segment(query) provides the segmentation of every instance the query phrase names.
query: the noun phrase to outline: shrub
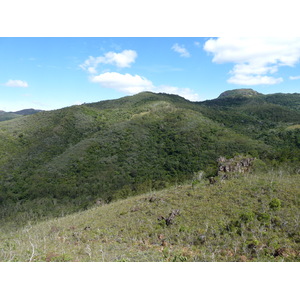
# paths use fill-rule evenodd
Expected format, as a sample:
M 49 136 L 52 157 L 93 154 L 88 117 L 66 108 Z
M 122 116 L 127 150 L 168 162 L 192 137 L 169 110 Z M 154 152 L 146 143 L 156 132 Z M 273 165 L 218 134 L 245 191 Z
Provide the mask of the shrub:
M 263 224 L 265 225 L 269 225 L 271 217 L 270 216 L 268 213 L 257 213 L 257 217 L 258 221 L 259 221 Z
M 244 213 L 240 215 L 240 219 L 243 223 L 247 223 L 254 220 L 255 214 L 252 212 L 247 212 L 245 213 Z
M 281 207 L 281 200 L 277 198 L 273 198 L 271 202 L 269 203 L 269 207 L 274 210 L 279 210 Z
M 268 167 L 266 163 L 259 159 L 255 159 L 257 160 L 254 160 L 253 164 L 253 168 L 254 172 L 260 173 L 265 172 L 268 170 Z

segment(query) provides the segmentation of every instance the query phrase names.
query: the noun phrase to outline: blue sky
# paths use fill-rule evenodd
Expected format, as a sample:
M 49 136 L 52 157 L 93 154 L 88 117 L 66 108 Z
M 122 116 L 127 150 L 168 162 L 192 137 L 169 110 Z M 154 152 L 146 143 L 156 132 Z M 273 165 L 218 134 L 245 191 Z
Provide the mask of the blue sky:
M 178 94 L 192 101 L 201 101 L 215 98 L 225 90 L 240 88 L 252 88 L 262 93 L 284 92 L 289 93 L 300 92 L 300 38 L 257 38 L 249 37 L 243 38 L 233 37 L 217 38 L 187 37 L 153 38 L 149 37 L 115 38 L 91 38 L 85 37 L 61 38 L 26 38 L 10 38 L 2 37 L 0 41 L 0 110 L 9 111 L 31 108 L 50 110 L 72 105 L 122 97 L 146 90 Z

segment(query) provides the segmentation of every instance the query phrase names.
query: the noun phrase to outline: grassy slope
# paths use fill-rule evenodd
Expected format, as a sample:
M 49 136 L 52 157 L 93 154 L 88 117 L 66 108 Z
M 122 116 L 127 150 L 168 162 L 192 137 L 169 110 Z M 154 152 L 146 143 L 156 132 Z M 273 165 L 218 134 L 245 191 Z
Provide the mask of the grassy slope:
M 204 180 L 164 190 L 133 197 L 93 208 L 86 211 L 55 219 L 6 233 L 0 231 L 1 250 L 0 261 L 300 261 L 299 204 L 300 194 L 299 185 L 300 175 L 270 174 L 250 174 L 213 185 L 208 185 Z M 168 226 L 164 220 L 157 220 L 161 216 L 167 217 L 170 212 L 179 209 L 180 215 L 174 218 L 174 223 Z

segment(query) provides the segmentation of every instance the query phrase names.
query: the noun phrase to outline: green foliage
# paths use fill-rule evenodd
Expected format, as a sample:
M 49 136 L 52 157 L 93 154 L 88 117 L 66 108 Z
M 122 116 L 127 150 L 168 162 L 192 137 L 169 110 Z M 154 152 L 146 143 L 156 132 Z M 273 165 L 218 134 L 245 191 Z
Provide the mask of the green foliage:
M 267 224 L 268 225 L 270 221 L 271 217 L 269 213 L 263 212 L 258 212 L 257 215 L 257 220 L 261 222 L 261 224 L 265 224 L 263 225 Z
M 278 210 L 280 209 L 282 204 L 280 199 L 276 198 L 273 198 L 271 202 L 269 203 L 269 207 L 274 210 Z
M 20 117 L 20 116 L 14 113 L 10 113 L 2 111 L 0 111 L 0 122 L 3 121 L 5 121 L 10 120 L 15 118 Z
M 199 102 L 199 110 L 206 116 L 213 120 L 223 124 L 231 129 L 260 141 L 267 145 L 271 146 L 272 150 L 264 155 L 260 154 L 260 158 L 267 159 L 274 159 L 284 161 L 291 161 L 295 162 L 299 165 L 300 154 L 299 133 L 298 125 L 300 118 L 300 94 L 281 94 L 265 95 L 252 93 L 252 96 L 243 95 L 239 89 L 214 100 Z M 295 130 L 286 130 L 292 128 Z
M 246 223 L 247 223 L 254 220 L 255 214 L 252 212 L 244 212 L 246 213 L 242 213 L 239 219 L 240 219 L 241 222 Z
M 261 172 L 263 173 L 267 172 L 269 168 L 265 162 L 259 159 L 257 159 L 253 161 L 253 170 L 257 173 L 261 173 Z

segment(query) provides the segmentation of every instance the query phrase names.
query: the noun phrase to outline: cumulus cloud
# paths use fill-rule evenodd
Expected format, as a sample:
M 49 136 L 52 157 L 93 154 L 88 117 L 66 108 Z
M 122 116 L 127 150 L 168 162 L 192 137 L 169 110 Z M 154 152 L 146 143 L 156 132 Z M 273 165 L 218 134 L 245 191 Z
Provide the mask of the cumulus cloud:
M 97 68 L 99 64 L 110 64 L 116 66 L 120 68 L 130 67 L 132 63 L 134 63 L 137 56 L 137 52 L 133 50 L 125 50 L 119 53 L 113 52 L 108 52 L 104 54 L 104 56 L 95 57 L 91 56 L 82 64 L 79 67 L 91 74 L 96 74 L 97 72 Z
M 278 71 L 280 67 L 285 66 L 293 67 L 300 61 L 300 38 L 288 38 L 225 38 L 209 39 L 204 45 L 204 50 L 213 55 L 212 61 L 219 64 L 228 63 L 233 63 L 234 67 L 229 73 L 231 76 L 227 82 L 242 85 L 276 84 L 284 80 L 280 77 L 275 77 L 274 74 Z
M 154 87 L 151 81 L 145 78 L 138 75 L 125 74 L 121 74 L 116 72 L 107 72 L 96 76 L 93 76 L 89 79 L 93 82 L 98 83 L 102 86 L 106 88 L 112 88 L 119 91 L 130 94 L 140 93 L 141 91 L 150 90 Z
M 105 63 L 111 64 L 115 64 L 116 66 L 121 68 L 130 67 L 132 63 L 134 63 L 137 56 L 137 55 L 136 51 L 132 50 L 124 50 L 124 51 L 120 53 L 110 52 L 106 53 L 105 56 Z
M 176 44 L 173 45 L 171 49 L 180 54 L 180 56 L 185 57 L 190 57 L 190 53 L 188 51 L 183 45 L 181 46 L 176 43 Z
M 117 72 L 99 72 L 97 68 L 99 64 L 109 64 L 114 65 L 120 68 L 130 67 L 132 63 L 134 63 L 137 56 L 136 52 L 132 50 L 125 50 L 119 53 L 111 52 L 104 54 L 104 56 L 96 57 L 90 56 L 84 63 L 80 65 L 80 68 L 86 71 L 90 74 L 89 79 L 91 82 L 96 83 L 105 88 L 110 88 L 126 94 L 134 94 L 145 91 L 162 92 L 179 95 L 191 101 L 200 101 L 200 96 L 188 88 L 181 88 L 165 85 L 155 86 L 151 80 L 139 75 L 133 75 L 128 73 L 124 74 Z M 175 47 L 183 57 L 189 55 L 189 53 L 175 43 Z
M 19 87 L 26 88 L 28 87 L 28 83 L 26 81 L 18 80 L 8 80 L 7 82 L 3 84 L 4 86 L 11 87 Z
M 181 96 L 191 101 L 201 101 L 199 95 L 188 88 L 182 88 L 165 85 L 155 86 L 151 81 L 144 77 L 138 76 L 140 75 L 123 74 L 115 72 L 106 72 L 99 75 L 90 77 L 90 81 L 96 83 L 100 84 L 102 87 L 115 89 L 126 94 L 135 94 L 143 91 L 162 92 L 172 94 L 176 94 Z
M 247 86 L 264 84 L 268 85 L 277 84 L 283 81 L 283 80 L 281 77 L 277 78 L 270 76 L 252 75 L 252 74 L 247 75 L 239 74 L 233 74 L 235 75 L 228 79 L 228 83 L 236 84 L 241 85 L 249 85 Z

